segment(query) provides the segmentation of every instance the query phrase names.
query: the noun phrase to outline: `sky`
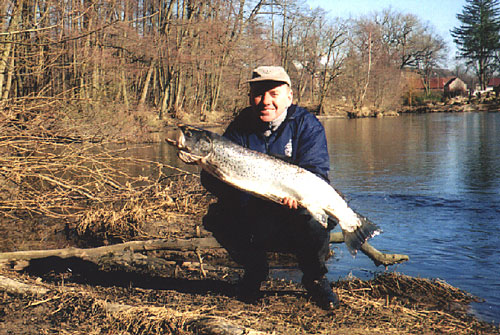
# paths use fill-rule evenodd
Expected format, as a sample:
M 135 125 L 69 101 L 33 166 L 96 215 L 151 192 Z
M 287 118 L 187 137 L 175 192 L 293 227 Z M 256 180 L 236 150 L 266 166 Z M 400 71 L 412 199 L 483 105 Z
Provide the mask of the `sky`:
M 445 41 L 447 43 L 451 53 L 449 59 L 453 58 L 456 49 L 449 31 L 461 24 L 456 17 L 457 14 L 461 13 L 466 2 L 465 0 L 308 0 L 305 2 L 313 8 L 320 7 L 328 11 L 332 17 L 353 18 L 390 8 L 405 14 L 413 14 L 420 18 L 423 23 L 428 22 Z

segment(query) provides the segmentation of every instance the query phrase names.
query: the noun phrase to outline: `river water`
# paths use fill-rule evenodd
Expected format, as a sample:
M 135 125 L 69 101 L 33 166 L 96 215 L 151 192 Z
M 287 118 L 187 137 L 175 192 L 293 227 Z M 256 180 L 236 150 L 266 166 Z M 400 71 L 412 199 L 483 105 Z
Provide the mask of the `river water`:
M 329 120 L 324 122 L 327 134 L 332 164 L 331 180 L 333 185 L 347 196 L 350 206 L 371 219 L 383 229 L 384 233 L 372 239 L 370 243 L 381 251 L 410 255 L 410 261 L 397 266 L 390 267 L 389 271 L 428 278 L 439 278 L 484 299 L 484 303 L 472 305 L 474 312 L 486 321 L 500 323 L 500 113 L 476 113 L 436 114 L 410 115 L 388 119 Z M 384 270 L 375 267 L 371 261 L 362 254 L 353 259 L 344 247 L 333 246 L 338 256 L 329 263 L 331 279 L 337 279 L 351 273 L 358 277 L 371 277 L 374 272 Z
M 406 254 L 410 256 L 410 261 L 399 265 L 389 267 L 388 271 L 395 271 L 406 275 L 441 279 L 486 300 L 472 306 L 474 313 L 484 320 L 498 324 L 500 319 L 500 113 L 458 113 L 452 114 L 435 113 L 431 114 L 405 115 L 396 118 L 368 119 L 329 119 L 323 120 L 328 140 L 332 167 L 330 177 L 332 184 L 346 196 L 351 207 L 382 227 L 383 233 L 369 241 L 373 246 L 384 252 Z M 386 269 L 376 266 L 361 252 L 354 259 L 343 245 L 333 245 L 335 256 L 329 260 L 329 279 L 335 280 L 352 275 L 365 279 Z M 157 157 L 148 157 L 186 168 L 176 158 L 173 149 L 163 144 L 151 151 Z

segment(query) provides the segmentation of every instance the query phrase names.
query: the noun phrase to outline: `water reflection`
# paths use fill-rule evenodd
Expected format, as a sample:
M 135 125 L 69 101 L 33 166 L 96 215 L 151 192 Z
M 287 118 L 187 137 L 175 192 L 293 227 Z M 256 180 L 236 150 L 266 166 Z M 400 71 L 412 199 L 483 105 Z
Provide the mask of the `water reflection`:
M 492 187 L 494 187 L 495 180 L 498 180 L 498 175 L 500 166 L 498 160 L 499 152 L 497 144 L 492 143 L 491 139 L 496 137 L 498 122 L 493 122 L 496 120 L 480 119 L 476 117 L 474 120 L 474 125 L 466 135 L 466 142 L 476 144 L 473 148 L 466 153 L 466 158 L 464 162 L 462 173 L 464 177 L 463 179 L 468 188 L 475 191 L 486 192 Z
M 123 164 L 119 167 L 128 175 L 135 176 L 144 176 L 155 179 L 162 175 L 170 175 L 180 173 L 199 173 L 199 168 L 195 165 L 187 165 L 180 161 L 177 156 L 177 150 L 165 141 L 151 144 L 129 145 L 125 148 L 118 146 L 117 156 L 131 158 L 128 164 Z M 173 130 L 166 133 L 172 137 Z

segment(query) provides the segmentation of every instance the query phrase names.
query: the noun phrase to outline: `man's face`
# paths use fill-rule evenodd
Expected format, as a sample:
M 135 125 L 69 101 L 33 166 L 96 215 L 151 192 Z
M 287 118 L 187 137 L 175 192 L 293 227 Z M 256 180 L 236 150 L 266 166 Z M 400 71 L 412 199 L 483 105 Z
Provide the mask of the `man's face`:
M 263 81 L 261 82 L 256 82 L 251 84 L 250 89 L 250 94 L 249 96 L 250 104 L 255 112 L 258 113 L 260 119 L 264 122 L 270 122 L 274 120 L 286 110 L 291 104 L 293 100 L 293 91 L 286 83 L 270 81 Z

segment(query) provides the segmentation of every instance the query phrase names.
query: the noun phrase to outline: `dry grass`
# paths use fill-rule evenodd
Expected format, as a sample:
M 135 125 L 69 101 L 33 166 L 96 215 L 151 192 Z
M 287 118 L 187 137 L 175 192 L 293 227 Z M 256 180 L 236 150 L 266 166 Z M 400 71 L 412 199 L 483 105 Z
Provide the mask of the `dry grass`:
M 126 148 L 119 148 L 103 141 L 94 144 L 93 138 L 76 137 L 69 134 L 79 133 L 63 127 L 55 120 L 63 120 L 63 115 L 50 111 L 8 108 L 1 111 L 0 126 L 0 215 L 12 220 L 50 221 L 76 230 L 79 235 L 98 240 L 125 240 L 158 237 L 166 231 L 151 231 L 144 227 L 147 222 L 158 221 L 171 222 L 185 219 L 187 214 L 200 216 L 205 204 L 206 194 L 199 184 L 198 177 L 162 163 L 144 160 L 129 156 Z M 144 169 L 148 174 L 137 174 Z
M 183 289 L 155 289 L 126 287 L 97 287 L 45 282 L 41 285 L 50 291 L 45 297 L 4 295 L 5 300 L 0 309 L 17 317 L 26 319 L 25 325 L 48 328 L 53 325 L 52 332 L 40 332 L 53 334 L 57 330 L 65 329 L 60 333 L 83 334 L 196 334 L 193 325 L 194 321 L 206 318 L 220 319 L 238 326 L 256 330 L 269 334 L 497 334 L 499 329 L 491 325 L 477 320 L 466 313 L 465 308 L 473 297 L 440 281 L 414 278 L 402 275 L 385 273 L 370 281 L 353 280 L 337 282 L 333 287 L 343 302 L 334 314 L 321 311 L 309 301 L 302 288 L 296 284 L 282 281 L 270 280 L 265 288 L 265 296 L 259 303 L 251 305 L 242 303 L 216 291 L 212 291 L 201 294 L 182 293 Z M 401 295 L 386 295 L 382 292 L 391 292 L 395 287 L 412 288 Z M 447 308 L 440 303 L 449 303 L 450 296 L 458 307 Z M 406 299 L 418 300 L 425 296 L 426 303 L 411 304 Z M 41 284 L 28 278 L 32 284 Z

